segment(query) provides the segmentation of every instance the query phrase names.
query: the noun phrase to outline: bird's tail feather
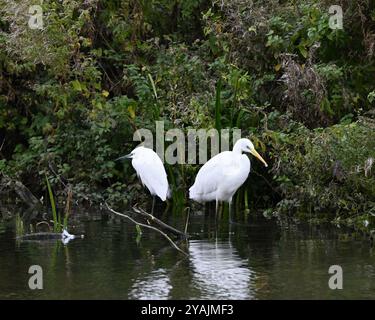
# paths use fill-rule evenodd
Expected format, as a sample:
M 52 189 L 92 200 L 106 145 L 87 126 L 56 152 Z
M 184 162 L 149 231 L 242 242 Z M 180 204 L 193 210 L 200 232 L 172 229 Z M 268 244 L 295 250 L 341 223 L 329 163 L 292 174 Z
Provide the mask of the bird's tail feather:
M 193 185 L 189 190 L 189 198 L 191 199 L 195 199 L 197 197 L 195 188 L 194 187 Z

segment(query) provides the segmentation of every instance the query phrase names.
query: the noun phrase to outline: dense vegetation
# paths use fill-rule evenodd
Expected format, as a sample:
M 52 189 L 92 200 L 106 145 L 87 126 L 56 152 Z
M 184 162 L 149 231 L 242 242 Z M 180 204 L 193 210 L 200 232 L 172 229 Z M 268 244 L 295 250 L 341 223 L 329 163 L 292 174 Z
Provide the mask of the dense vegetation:
M 133 133 L 137 128 L 155 129 L 155 120 L 164 120 L 167 128 L 241 128 L 244 136 L 249 136 L 271 165 L 267 172 L 255 160 L 250 178 L 237 195 L 237 206 L 248 206 L 265 214 L 362 223 L 366 220 L 374 224 L 375 206 L 375 177 L 373 165 L 375 156 L 375 3 L 370 0 L 266 0 L 127 0 L 43 1 L 43 29 L 29 29 L 28 9 L 35 1 L 0 1 L 0 168 L 2 175 L 22 181 L 34 194 L 46 197 L 45 174 L 59 198 L 64 199 L 70 189 L 75 200 L 96 204 L 108 199 L 124 206 L 141 201 L 147 197 L 129 163 L 117 164 L 112 160 L 134 148 Z M 199 167 L 190 165 L 167 166 L 174 196 L 172 202 L 177 208 L 187 204 L 186 193 Z M 343 30 L 329 28 L 329 7 L 333 4 L 341 5 L 344 13 Z

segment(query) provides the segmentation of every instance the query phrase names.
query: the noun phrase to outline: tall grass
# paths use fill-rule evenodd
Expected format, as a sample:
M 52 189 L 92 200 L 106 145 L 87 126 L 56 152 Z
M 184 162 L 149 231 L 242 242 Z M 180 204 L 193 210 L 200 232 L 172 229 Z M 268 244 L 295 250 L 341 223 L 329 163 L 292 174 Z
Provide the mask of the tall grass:
M 155 99 L 158 100 L 158 97 L 155 84 L 153 79 L 151 75 L 151 74 L 148 73 L 148 77 L 152 87 Z
M 51 186 L 47 176 L 46 174 L 46 180 L 49 197 L 50 202 L 51 206 L 53 221 L 54 224 L 53 229 L 54 232 L 61 232 L 61 217 L 62 216 L 58 215 L 55 203 L 55 201 Z
M 185 192 L 179 186 L 179 184 L 176 179 L 176 174 L 177 172 L 179 176 L 180 175 L 182 174 L 183 167 L 181 165 L 180 170 L 173 170 L 172 166 L 168 165 L 167 168 L 169 174 L 168 176 L 170 180 L 171 194 L 173 206 L 173 212 L 181 212 L 183 209 L 185 205 Z
M 24 228 L 24 224 L 22 219 L 19 214 L 18 212 L 16 215 L 15 223 L 16 225 L 16 236 L 18 237 L 23 235 L 25 231 Z

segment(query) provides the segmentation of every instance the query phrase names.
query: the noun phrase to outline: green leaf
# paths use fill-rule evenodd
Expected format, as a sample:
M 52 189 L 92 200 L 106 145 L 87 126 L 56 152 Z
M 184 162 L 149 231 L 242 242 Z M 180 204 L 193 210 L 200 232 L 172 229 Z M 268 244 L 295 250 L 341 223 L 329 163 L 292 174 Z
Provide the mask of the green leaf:
M 138 236 L 142 235 L 142 231 L 139 225 L 136 225 L 136 229 L 137 233 Z
M 304 46 L 299 46 L 298 48 L 301 54 L 304 58 L 307 58 L 308 54 L 308 52 Z
M 82 91 L 82 87 L 80 82 L 77 80 L 75 80 L 71 82 L 72 86 L 75 91 L 80 91 L 78 92 Z

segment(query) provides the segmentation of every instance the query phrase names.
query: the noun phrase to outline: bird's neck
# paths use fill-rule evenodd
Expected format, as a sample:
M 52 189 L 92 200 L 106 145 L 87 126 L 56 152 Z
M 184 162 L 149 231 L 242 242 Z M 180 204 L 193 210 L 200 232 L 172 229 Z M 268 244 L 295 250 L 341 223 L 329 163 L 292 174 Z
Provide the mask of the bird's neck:
M 241 155 L 242 154 L 242 150 L 240 145 L 236 144 L 235 144 L 233 148 L 233 153 Z

